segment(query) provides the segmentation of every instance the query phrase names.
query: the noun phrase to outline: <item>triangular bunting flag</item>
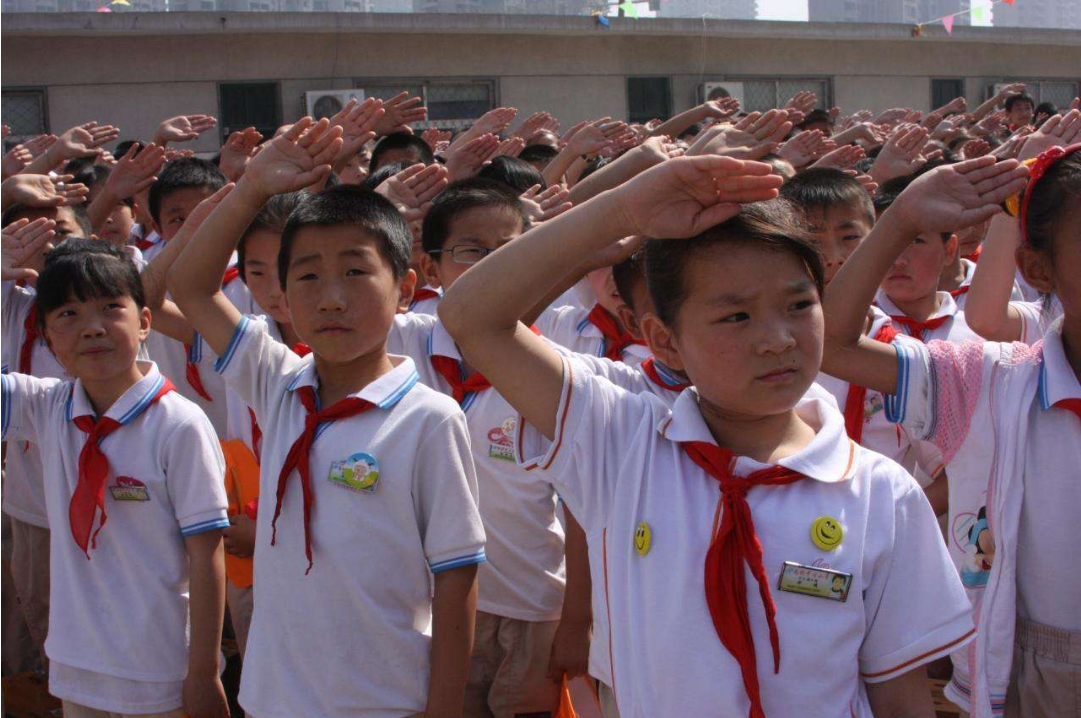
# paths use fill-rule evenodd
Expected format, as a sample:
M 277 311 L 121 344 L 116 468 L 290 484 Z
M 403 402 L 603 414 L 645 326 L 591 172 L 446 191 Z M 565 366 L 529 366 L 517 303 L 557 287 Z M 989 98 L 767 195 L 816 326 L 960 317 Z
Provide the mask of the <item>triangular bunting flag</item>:
M 637 8 L 632 0 L 627 0 L 619 5 L 619 9 L 624 11 L 625 15 L 635 19 L 639 18 L 639 14 Z
M 949 15 L 942 18 L 942 22 L 948 34 L 952 34 L 954 23 L 954 15 Z
M 972 19 L 974 23 L 985 23 L 985 6 L 974 6 L 971 10 Z

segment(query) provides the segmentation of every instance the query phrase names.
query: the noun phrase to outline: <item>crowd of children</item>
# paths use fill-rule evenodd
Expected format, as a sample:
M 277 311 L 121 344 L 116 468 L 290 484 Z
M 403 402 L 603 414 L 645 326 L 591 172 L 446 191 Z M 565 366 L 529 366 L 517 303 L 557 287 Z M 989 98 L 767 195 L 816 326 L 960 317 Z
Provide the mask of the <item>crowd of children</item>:
M 1081 568 L 1064 537 L 1081 505 L 1081 108 L 1037 107 L 1022 85 L 1011 85 L 971 112 L 961 98 L 931 112 L 825 109 L 806 91 L 768 112 L 742 112 L 738 100 L 721 96 L 665 121 L 635 124 L 604 117 L 563 129 L 554 115 L 496 108 L 456 134 L 428 126 L 419 97 L 355 100 L 331 118 L 302 118 L 266 138 L 252 128 L 232 133 L 214 157 L 200 158 L 181 146 L 217 125 L 205 114 L 167 118 L 147 142 L 95 122 L 22 142 L 2 157 L 4 673 L 41 670 L 68 718 L 226 717 L 234 697 L 250 718 L 343 717 L 565 718 L 574 714 L 566 682 L 584 678 L 591 709 L 605 718 L 835 716 L 933 717 L 928 671 L 949 678 L 945 696 L 974 718 L 1081 717 Z M 243 662 L 238 697 L 221 683 L 223 635 L 235 639 Z

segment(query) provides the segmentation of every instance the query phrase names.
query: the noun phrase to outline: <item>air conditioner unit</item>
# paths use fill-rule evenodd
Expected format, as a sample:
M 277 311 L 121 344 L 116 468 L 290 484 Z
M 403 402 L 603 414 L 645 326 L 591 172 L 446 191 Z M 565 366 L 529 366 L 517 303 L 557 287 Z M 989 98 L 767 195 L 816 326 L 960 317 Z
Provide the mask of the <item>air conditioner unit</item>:
M 731 97 L 737 99 L 743 106 L 744 102 L 744 82 L 707 82 L 700 85 L 700 101 L 704 101 L 721 97 Z
M 306 110 L 308 115 L 317 121 L 323 118 L 330 118 L 345 107 L 351 99 L 355 99 L 359 102 L 365 99 L 365 93 L 363 89 L 335 89 L 333 90 L 310 90 L 305 92 Z

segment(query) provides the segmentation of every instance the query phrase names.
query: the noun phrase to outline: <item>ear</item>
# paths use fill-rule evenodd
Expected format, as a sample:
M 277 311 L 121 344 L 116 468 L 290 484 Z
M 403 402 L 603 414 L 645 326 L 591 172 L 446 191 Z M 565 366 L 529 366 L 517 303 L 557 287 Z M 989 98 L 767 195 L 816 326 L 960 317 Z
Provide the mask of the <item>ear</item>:
M 152 318 L 152 314 L 150 308 L 144 307 L 140 313 L 140 321 L 139 336 L 140 342 L 145 342 L 149 334 L 151 328 Z
M 676 344 L 676 338 L 673 332 L 655 315 L 647 312 L 641 319 L 640 326 L 644 338 L 654 357 L 670 368 L 681 371 L 685 369 Z
M 946 257 L 943 267 L 947 267 L 955 263 L 958 258 L 959 246 L 959 239 L 956 233 L 953 233 L 945 242 Z
M 630 335 L 636 339 L 644 339 L 643 332 L 638 320 L 633 311 L 627 304 L 621 304 L 617 310 L 618 318 L 624 328 Z
M 408 270 L 399 283 L 399 295 L 397 305 L 397 312 L 403 314 L 408 312 L 417 284 L 417 275 L 412 269 Z
M 1044 294 L 1054 293 L 1054 286 L 1052 264 L 1046 252 L 1037 250 L 1026 244 L 1022 244 L 1015 252 L 1015 261 L 1025 280 L 1031 287 Z
M 439 275 L 438 262 L 429 254 L 426 251 L 421 258 L 420 266 L 423 280 L 427 285 L 437 289 L 443 286 Z

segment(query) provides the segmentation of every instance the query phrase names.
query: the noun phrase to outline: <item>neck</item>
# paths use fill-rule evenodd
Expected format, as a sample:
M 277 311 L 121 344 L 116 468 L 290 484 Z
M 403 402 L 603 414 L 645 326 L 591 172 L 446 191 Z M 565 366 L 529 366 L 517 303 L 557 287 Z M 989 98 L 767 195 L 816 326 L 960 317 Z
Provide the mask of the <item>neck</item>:
M 279 323 L 277 324 L 282 341 L 290 347 L 294 346 L 302 341 L 293 328 L 291 323 Z
M 1077 377 L 1081 382 L 1081 316 L 1072 316 L 1068 313 L 1063 321 L 1063 329 L 1062 336 L 1065 355 L 1067 360 Z
M 139 367 L 137 362 L 133 362 L 129 368 L 120 374 L 103 379 L 99 378 L 87 379 L 80 377 L 83 388 L 97 417 L 102 417 L 109 409 L 124 393 L 145 376 L 144 371 Z
M 899 301 L 890 296 L 890 299 L 895 305 L 899 309 L 908 317 L 917 321 L 925 321 L 935 314 L 938 310 L 940 306 L 940 300 L 936 292 L 913 300 L 905 301 Z
M 965 279 L 965 268 L 961 260 L 960 252 L 953 263 L 944 271 L 940 279 L 940 284 L 939 289 L 942 291 L 951 291 L 959 288 Z
M 318 392 L 321 406 L 327 407 L 344 398 L 359 391 L 375 380 L 391 371 L 393 366 L 385 350 L 385 344 L 380 344 L 376 350 L 347 362 L 339 363 L 329 362 L 316 354 L 315 365 L 319 380 Z
M 618 312 L 612 312 L 598 302 L 597 306 L 604 310 L 614 321 L 618 332 L 622 334 L 627 332 L 626 328 L 623 324 L 619 316 Z
M 745 456 L 761 463 L 773 463 L 797 452 L 806 446 L 815 435 L 815 430 L 798 415 L 794 408 L 778 414 L 761 416 L 737 415 L 711 404 L 699 395 L 699 407 L 705 421 L 718 445 L 728 449 L 738 456 Z

